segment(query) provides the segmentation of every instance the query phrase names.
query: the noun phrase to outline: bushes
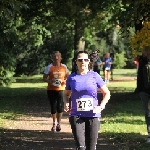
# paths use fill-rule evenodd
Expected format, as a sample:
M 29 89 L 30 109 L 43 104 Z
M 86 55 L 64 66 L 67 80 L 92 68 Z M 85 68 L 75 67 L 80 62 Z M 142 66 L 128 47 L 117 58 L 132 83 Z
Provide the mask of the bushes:
M 124 52 L 120 52 L 122 53 L 116 53 L 114 59 L 114 66 L 116 69 L 120 69 L 126 66 L 127 57 L 126 59 L 124 56 Z

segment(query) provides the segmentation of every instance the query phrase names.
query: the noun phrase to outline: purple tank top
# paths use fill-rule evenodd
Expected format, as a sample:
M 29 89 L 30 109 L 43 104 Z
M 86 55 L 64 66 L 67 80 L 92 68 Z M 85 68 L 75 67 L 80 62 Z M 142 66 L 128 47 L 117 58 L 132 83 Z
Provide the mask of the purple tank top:
M 89 71 L 88 73 L 84 75 L 80 75 L 75 73 L 70 74 L 67 79 L 66 84 L 66 90 L 71 90 L 71 107 L 70 116 L 88 117 L 99 117 L 102 115 L 99 113 L 93 113 L 93 107 L 98 105 L 97 92 L 97 88 L 100 88 L 105 84 L 103 80 L 100 75 L 96 72 L 92 71 Z

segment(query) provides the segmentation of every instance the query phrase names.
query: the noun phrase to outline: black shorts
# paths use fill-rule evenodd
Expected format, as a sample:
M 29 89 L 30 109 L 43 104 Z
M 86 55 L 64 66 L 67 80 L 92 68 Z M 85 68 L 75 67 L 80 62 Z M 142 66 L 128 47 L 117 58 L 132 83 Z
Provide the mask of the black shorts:
M 64 108 L 63 105 L 64 107 L 63 98 L 63 90 L 59 91 L 53 90 L 47 90 L 47 93 L 51 108 L 51 114 L 55 114 L 56 112 L 61 113 L 62 113 Z

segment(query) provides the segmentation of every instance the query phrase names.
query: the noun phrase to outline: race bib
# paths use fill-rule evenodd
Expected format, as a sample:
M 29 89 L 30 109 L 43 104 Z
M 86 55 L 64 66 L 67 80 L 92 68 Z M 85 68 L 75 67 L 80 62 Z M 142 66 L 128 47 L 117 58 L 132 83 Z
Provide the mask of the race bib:
M 106 67 L 105 70 L 110 70 L 110 68 L 108 67 Z
M 61 79 L 57 79 L 53 80 L 53 81 L 52 85 L 58 87 L 62 86 L 61 85 L 61 81 L 62 83 Z
M 93 110 L 93 98 L 80 98 L 82 99 L 78 99 L 76 100 L 77 106 L 77 111 L 88 111 Z

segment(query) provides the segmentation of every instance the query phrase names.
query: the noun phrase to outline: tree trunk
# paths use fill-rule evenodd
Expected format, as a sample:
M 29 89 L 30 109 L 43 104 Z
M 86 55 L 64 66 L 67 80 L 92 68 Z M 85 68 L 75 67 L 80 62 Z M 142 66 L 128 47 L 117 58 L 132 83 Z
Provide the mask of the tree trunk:
M 75 29 L 74 43 L 74 48 L 75 52 L 77 50 L 84 50 L 85 46 L 84 35 L 84 27 L 82 23 L 82 20 L 75 20 L 75 24 L 74 31 Z

